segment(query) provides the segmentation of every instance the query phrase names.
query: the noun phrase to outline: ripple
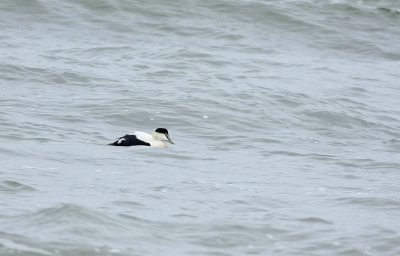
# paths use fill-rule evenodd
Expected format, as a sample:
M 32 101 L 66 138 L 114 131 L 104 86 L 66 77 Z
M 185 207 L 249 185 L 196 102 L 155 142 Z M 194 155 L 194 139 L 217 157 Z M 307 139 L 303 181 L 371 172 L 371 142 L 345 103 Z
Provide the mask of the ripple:
M 0 191 L 6 192 L 10 192 L 29 191 L 36 191 L 36 189 L 34 187 L 20 183 L 20 182 L 9 180 L 7 180 L 0 183 Z
M 334 224 L 332 222 L 319 217 L 309 217 L 305 218 L 301 218 L 297 219 L 298 221 L 310 224 L 323 224 L 330 225 Z
M 349 114 L 345 112 L 327 111 L 305 111 L 304 114 L 308 118 L 306 119 L 311 118 L 315 120 L 317 122 L 323 125 L 327 125 L 334 126 L 349 128 L 356 127 L 368 127 L 374 124 L 359 117 L 354 116 Z
M 6 239 L 0 238 L 0 243 L 7 251 L 11 253 L 14 251 L 16 251 L 20 253 L 24 253 L 36 255 L 55 255 L 51 252 L 40 248 L 32 247 L 34 246 L 29 246 L 24 244 L 15 242 L 9 239 Z
M 400 203 L 398 200 L 385 198 L 369 197 L 367 197 L 363 198 L 339 198 L 335 200 L 343 204 L 354 206 L 359 206 L 365 208 L 371 209 L 382 210 L 383 209 L 396 211 L 400 209 Z
M 139 202 L 132 201 L 128 201 L 123 200 L 119 201 L 114 201 L 113 204 L 117 206 L 127 207 L 132 208 L 141 208 L 145 207 L 145 205 Z
M 80 233 L 82 229 L 78 227 L 85 227 L 89 229 L 98 229 L 102 227 L 107 227 L 111 229 L 115 229 L 122 228 L 121 224 L 110 216 L 103 212 L 93 210 L 89 208 L 72 204 L 60 204 L 62 205 L 42 209 L 32 212 L 14 216 L 11 218 L 15 221 L 18 221 L 22 224 L 29 226 L 31 228 L 44 228 L 49 230 L 47 231 L 55 230 L 49 227 L 68 228 L 74 232 Z

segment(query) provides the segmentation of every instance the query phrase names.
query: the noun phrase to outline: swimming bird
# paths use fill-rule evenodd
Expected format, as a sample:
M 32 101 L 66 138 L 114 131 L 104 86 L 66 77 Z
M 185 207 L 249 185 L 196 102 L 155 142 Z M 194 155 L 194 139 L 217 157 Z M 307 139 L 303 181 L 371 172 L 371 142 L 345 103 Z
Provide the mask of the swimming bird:
M 122 146 L 148 146 L 155 147 L 164 148 L 168 146 L 168 143 L 174 144 L 174 142 L 170 139 L 167 128 L 157 128 L 152 135 L 144 132 L 138 131 L 137 131 L 132 134 L 127 134 L 124 136 L 117 138 L 115 142 L 109 144 L 107 145 Z

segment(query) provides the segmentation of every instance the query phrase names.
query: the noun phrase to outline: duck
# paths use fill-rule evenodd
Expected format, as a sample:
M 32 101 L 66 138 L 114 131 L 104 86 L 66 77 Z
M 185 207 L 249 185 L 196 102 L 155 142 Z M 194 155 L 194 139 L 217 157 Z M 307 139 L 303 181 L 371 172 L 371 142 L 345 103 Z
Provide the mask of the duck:
M 167 148 L 169 144 L 176 144 L 170 139 L 168 131 L 166 128 L 158 128 L 152 133 L 154 134 L 149 134 L 145 132 L 137 131 L 133 133 L 125 135 L 116 139 L 113 143 L 107 144 L 114 146 L 147 146 L 161 148 Z

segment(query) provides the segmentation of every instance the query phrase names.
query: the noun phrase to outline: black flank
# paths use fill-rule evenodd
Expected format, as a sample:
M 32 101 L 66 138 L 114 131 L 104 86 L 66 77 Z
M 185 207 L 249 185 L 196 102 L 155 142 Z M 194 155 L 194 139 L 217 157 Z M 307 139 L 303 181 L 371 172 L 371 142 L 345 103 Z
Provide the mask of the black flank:
M 138 138 L 134 135 L 128 135 L 128 134 L 124 136 L 119 138 L 114 142 L 109 144 L 109 145 L 120 146 L 140 146 L 138 145 L 146 146 L 150 146 L 150 144 L 141 140 L 137 139 Z M 119 143 L 117 142 L 121 139 L 125 139 Z

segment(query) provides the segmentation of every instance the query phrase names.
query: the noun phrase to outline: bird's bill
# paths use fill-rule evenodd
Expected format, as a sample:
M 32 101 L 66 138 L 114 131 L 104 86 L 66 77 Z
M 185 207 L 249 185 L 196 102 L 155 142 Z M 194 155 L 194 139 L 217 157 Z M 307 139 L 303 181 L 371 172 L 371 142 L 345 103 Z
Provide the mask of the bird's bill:
M 167 138 L 167 141 L 172 144 L 175 144 L 170 138 L 168 134 L 165 134 Z

